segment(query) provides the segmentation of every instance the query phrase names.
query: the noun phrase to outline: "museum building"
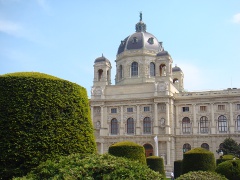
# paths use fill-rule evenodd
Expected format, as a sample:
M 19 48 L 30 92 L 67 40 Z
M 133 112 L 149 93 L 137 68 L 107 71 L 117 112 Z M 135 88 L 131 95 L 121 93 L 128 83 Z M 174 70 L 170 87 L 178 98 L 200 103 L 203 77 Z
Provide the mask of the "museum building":
M 230 137 L 240 144 L 240 89 L 236 88 L 227 88 L 223 90 L 194 92 L 186 92 L 184 89 L 184 74 L 180 67 L 173 65 L 173 61 L 170 55 L 163 47 L 162 43 L 153 34 L 146 32 L 146 24 L 142 21 L 142 17 L 140 13 L 140 20 L 135 27 L 136 31 L 120 42 L 115 60 L 116 66 L 115 85 L 111 85 L 111 62 L 104 56 L 97 58 L 94 62 L 94 77 L 90 100 L 92 121 L 93 121 L 98 152 L 102 154 L 108 152 L 108 147 L 117 142 L 124 141 L 131 141 L 145 147 L 146 156 L 156 155 L 162 157 L 164 160 L 166 171 L 172 171 L 174 160 L 179 160 L 183 158 L 183 153 L 191 149 L 198 147 L 202 147 L 214 153 L 217 159 L 218 155 L 216 152 L 225 138 Z

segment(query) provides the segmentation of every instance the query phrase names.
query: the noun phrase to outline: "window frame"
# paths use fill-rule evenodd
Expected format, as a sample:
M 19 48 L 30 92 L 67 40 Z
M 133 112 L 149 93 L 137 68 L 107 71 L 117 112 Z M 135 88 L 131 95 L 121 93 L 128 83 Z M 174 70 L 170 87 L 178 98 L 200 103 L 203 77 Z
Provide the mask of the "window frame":
M 188 117 L 184 117 L 182 120 L 182 133 L 185 134 L 190 134 L 191 132 L 191 122 L 189 118 Z
M 226 133 L 228 131 L 228 127 L 227 120 L 226 116 L 222 115 L 221 114 L 218 118 L 218 131 L 221 133 Z
M 131 65 L 131 77 L 137 77 L 138 75 L 138 63 L 137 62 L 133 62 Z
M 205 134 L 209 132 L 209 127 L 207 126 L 209 126 L 208 122 L 209 124 L 208 119 L 206 116 L 202 116 L 200 119 L 200 133 Z
M 113 118 L 111 121 L 111 132 L 110 130 L 111 134 L 112 135 L 117 135 L 118 133 L 118 122 L 116 118 Z
M 135 130 L 134 125 L 134 119 L 132 118 L 128 118 L 127 121 L 127 134 L 134 134 Z
M 143 133 L 146 134 L 151 134 L 152 132 L 152 123 L 150 117 L 145 117 L 143 120 Z

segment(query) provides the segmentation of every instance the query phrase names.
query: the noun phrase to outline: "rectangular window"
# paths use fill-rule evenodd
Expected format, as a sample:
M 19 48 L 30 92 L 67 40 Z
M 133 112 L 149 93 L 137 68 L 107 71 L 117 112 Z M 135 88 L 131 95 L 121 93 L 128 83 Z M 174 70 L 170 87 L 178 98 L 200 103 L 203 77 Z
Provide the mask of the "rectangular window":
M 189 107 L 182 107 L 182 111 L 185 112 L 189 112 Z
M 131 107 L 129 108 L 127 108 L 127 112 L 133 112 L 133 108 Z
M 218 105 L 218 110 L 225 110 L 225 105 Z
M 240 110 L 240 104 L 237 104 L 237 110 Z
M 202 112 L 206 112 L 207 111 L 207 107 L 205 106 L 200 106 L 200 111 Z
M 111 113 L 117 113 L 117 108 L 111 108 Z
M 147 107 L 144 107 L 144 112 L 149 111 L 150 111 L 150 107 L 149 106 L 145 106 Z

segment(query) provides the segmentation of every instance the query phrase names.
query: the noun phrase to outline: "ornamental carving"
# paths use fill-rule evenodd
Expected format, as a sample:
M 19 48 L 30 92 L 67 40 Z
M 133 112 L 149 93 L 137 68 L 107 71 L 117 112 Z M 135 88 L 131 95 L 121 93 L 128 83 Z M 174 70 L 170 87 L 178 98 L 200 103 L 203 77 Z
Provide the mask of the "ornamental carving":
M 100 95 L 104 94 L 104 87 L 96 86 L 98 87 L 92 87 L 91 91 L 91 95 Z

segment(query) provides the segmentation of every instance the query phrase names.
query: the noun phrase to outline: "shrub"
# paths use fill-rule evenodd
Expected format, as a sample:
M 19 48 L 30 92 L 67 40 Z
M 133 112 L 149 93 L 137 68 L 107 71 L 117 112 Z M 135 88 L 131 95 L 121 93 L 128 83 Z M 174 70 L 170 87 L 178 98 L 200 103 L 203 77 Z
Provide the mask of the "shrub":
M 103 180 L 101 179 L 108 180 L 113 180 L 111 179 L 119 180 L 123 179 L 134 180 L 136 179 L 141 180 L 163 180 L 162 175 L 148 168 L 146 165 L 140 164 L 136 161 L 132 161 L 128 159 L 114 156 L 108 154 L 100 155 L 94 154 L 96 155 L 89 155 L 82 159 L 83 156 L 79 154 L 73 154 L 66 157 L 63 157 L 59 160 L 54 162 L 49 160 L 41 164 L 36 168 L 29 173 L 26 177 L 18 178 L 13 179 L 18 180 L 32 179 L 36 180 L 49 179 L 57 179 L 61 180 L 65 179 L 78 180 L 76 179 Z
M 109 147 L 109 151 L 108 149 L 109 154 L 120 157 L 130 158 L 129 159 L 138 161 L 143 164 L 146 164 L 145 152 L 144 147 L 132 142 L 124 141 L 122 142 L 120 142 L 116 143 Z
M 174 161 L 174 178 L 176 178 L 180 176 L 181 174 L 182 176 L 182 160 L 176 160 L 178 161 Z
M 239 159 L 237 158 L 233 155 L 227 154 L 229 155 L 223 155 L 222 158 L 217 159 L 216 162 L 217 165 L 221 163 L 229 160 L 233 160 L 234 158 Z
M 148 167 L 153 170 L 160 173 L 161 174 L 165 177 L 165 172 L 164 167 L 163 158 L 156 156 L 148 156 L 150 157 L 146 157 L 148 158 L 146 159 Z
M 214 154 L 211 152 L 205 149 L 201 148 L 195 148 L 185 153 L 184 156 L 183 160 L 182 169 L 183 174 L 188 172 L 191 171 L 200 171 L 198 170 L 207 171 L 214 171 L 216 166 L 215 161 Z
M 192 171 L 194 172 L 189 172 L 185 174 L 182 175 L 175 180 L 226 180 L 228 179 L 223 176 L 221 176 L 221 175 L 214 172 L 204 171 Z
M 240 160 L 229 160 L 224 162 L 223 162 L 218 165 L 215 171 L 220 174 L 224 175 L 227 178 L 231 180 L 239 180 L 240 178 Z
M 49 158 L 54 158 L 60 155 L 68 155 L 71 153 L 96 153 L 96 146 L 93 134 L 93 129 L 90 117 L 90 113 L 89 104 L 85 88 L 73 83 L 48 75 L 40 73 L 27 72 L 25 73 L 18 73 L 8 74 L 0 76 L 0 135 L 1 139 L 0 144 L 0 177 L 7 179 L 12 177 L 26 174 L 32 168 L 38 165 L 41 161 L 45 161 Z

